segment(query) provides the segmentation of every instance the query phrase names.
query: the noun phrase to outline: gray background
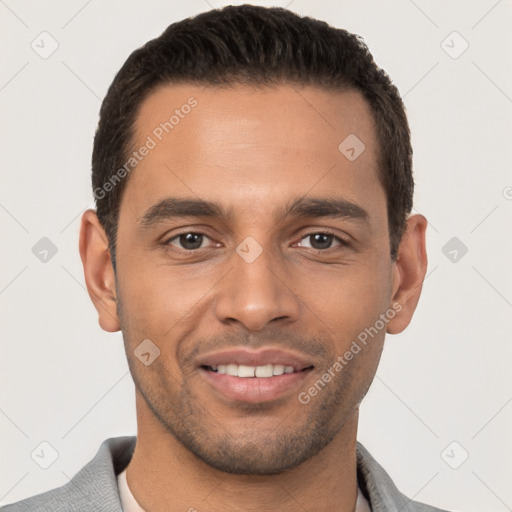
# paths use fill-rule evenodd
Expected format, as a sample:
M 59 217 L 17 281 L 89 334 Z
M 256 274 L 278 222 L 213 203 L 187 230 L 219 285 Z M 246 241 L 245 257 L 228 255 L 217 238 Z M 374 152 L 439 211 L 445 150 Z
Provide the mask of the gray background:
M 362 35 L 381 66 L 388 71 L 405 98 L 413 134 L 417 190 L 414 208 L 428 217 L 429 268 L 418 310 L 406 333 L 388 337 L 379 373 L 361 409 L 360 438 L 408 496 L 457 511 L 512 511 L 512 403 L 510 342 L 512 294 L 510 221 L 512 216 L 511 140 L 512 82 L 510 67 L 512 48 L 512 3 L 505 1 L 285 1 L 260 4 L 287 6 L 301 14 L 308 14 Z M 177 20 L 225 3 L 212 1 L 28 1 L 0 0 L 1 67 L 0 74 L 2 185 L 0 191 L 1 252 L 0 279 L 1 330 L 0 389 L 0 503 L 5 504 L 65 483 L 92 457 L 105 437 L 136 433 L 133 384 L 129 375 L 120 334 L 103 334 L 85 289 L 77 245 L 80 213 L 93 202 L 89 182 L 91 149 L 100 103 L 114 75 L 130 52 Z M 42 240 L 46 236 L 58 252 Z M 48 57 L 53 44 L 59 47 Z

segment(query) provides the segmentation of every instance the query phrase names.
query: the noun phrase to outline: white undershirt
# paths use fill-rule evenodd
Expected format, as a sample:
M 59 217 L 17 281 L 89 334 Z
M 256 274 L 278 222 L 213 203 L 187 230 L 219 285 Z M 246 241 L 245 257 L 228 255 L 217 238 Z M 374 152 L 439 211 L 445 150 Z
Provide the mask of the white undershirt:
M 138 503 L 131 492 L 127 482 L 126 473 L 126 469 L 123 472 L 119 474 L 117 478 L 121 503 L 124 512 L 145 512 L 143 508 Z M 353 512 L 371 512 L 368 502 L 358 487 L 358 493 L 355 511 Z
M 144 510 L 138 503 L 131 492 L 127 482 L 126 473 L 126 469 L 121 473 L 117 477 L 120 497 L 122 508 L 124 512 L 145 512 Z

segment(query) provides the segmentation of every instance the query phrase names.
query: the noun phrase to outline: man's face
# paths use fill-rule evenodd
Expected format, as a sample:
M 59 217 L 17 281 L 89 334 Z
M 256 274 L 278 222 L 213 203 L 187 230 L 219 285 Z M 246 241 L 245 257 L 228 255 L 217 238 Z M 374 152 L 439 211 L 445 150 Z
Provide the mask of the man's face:
M 139 436 L 144 430 L 144 421 L 158 422 L 201 460 L 223 471 L 253 474 L 275 473 L 296 466 L 318 453 L 357 413 L 357 407 L 372 381 L 382 349 L 385 328 L 377 320 L 391 308 L 396 279 L 391 262 L 385 193 L 377 176 L 377 144 L 371 115 L 363 98 L 356 92 L 332 93 L 313 88 L 295 89 L 289 85 L 272 88 L 235 87 L 228 89 L 183 85 L 157 88 L 142 104 L 136 123 L 135 150 L 147 143 L 149 135 L 155 143 L 130 176 L 121 203 L 117 241 L 117 292 L 120 318 L 128 359 L 138 392 Z M 376 325 L 380 328 L 341 369 L 335 365 L 361 333 Z M 160 349 L 160 356 L 146 367 L 133 353 L 145 339 Z M 179 109 L 179 121 L 167 132 L 157 128 Z M 196 107 L 180 109 L 191 96 L 197 100 Z M 354 148 L 354 134 L 366 149 L 354 160 L 362 145 Z M 348 149 L 338 145 L 352 134 Z

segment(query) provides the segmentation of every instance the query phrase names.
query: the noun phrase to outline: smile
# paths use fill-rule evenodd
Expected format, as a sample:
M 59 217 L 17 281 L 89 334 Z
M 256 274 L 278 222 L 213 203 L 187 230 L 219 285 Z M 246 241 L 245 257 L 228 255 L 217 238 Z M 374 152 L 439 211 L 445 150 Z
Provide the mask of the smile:
M 229 402 L 250 402 L 254 403 L 269 402 L 300 391 L 303 386 L 303 382 L 314 368 L 313 363 L 302 355 L 276 349 L 268 348 L 256 351 L 245 349 L 235 349 L 212 353 L 205 355 L 198 360 L 198 369 L 215 396 Z
M 295 372 L 294 366 L 286 366 L 279 364 L 269 364 L 261 366 L 250 366 L 234 364 L 229 364 L 225 365 L 220 365 L 212 367 L 206 367 L 211 371 L 232 376 L 243 378 L 268 378 L 285 374 L 290 374 Z

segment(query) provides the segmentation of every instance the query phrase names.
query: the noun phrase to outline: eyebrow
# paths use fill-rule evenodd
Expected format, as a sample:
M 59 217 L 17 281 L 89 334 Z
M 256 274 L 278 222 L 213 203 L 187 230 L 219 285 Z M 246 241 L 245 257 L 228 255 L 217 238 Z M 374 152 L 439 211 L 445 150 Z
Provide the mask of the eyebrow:
M 206 200 L 171 197 L 167 197 L 149 208 L 139 220 L 142 228 L 148 228 L 163 221 L 175 218 L 190 217 L 227 218 L 231 215 L 220 204 Z M 369 218 L 368 212 L 355 203 L 339 198 L 306 198 L 302 197 L 295 200 L 284 209 L 282 218 L 293 217 L 320 218 L 326 217 L 346 219 L 367 222 Z
M 298 198 L 285 210 L 285 217 L 292 216 L 314 218 L 321 217 L 340 218 L 368 222 L 369 218 L 368 212 L 360 206 L 352 202 L 339 198 Z
M 149 208 L 139 220 L 142 226 L 146 228 L 165 220 L 169 220 L 173 218 L 188 217 L 222 217 L 226 216 L 222 207 L 216 203 L 198 199 L 191 199 L 171 197 L 167 197 Z

